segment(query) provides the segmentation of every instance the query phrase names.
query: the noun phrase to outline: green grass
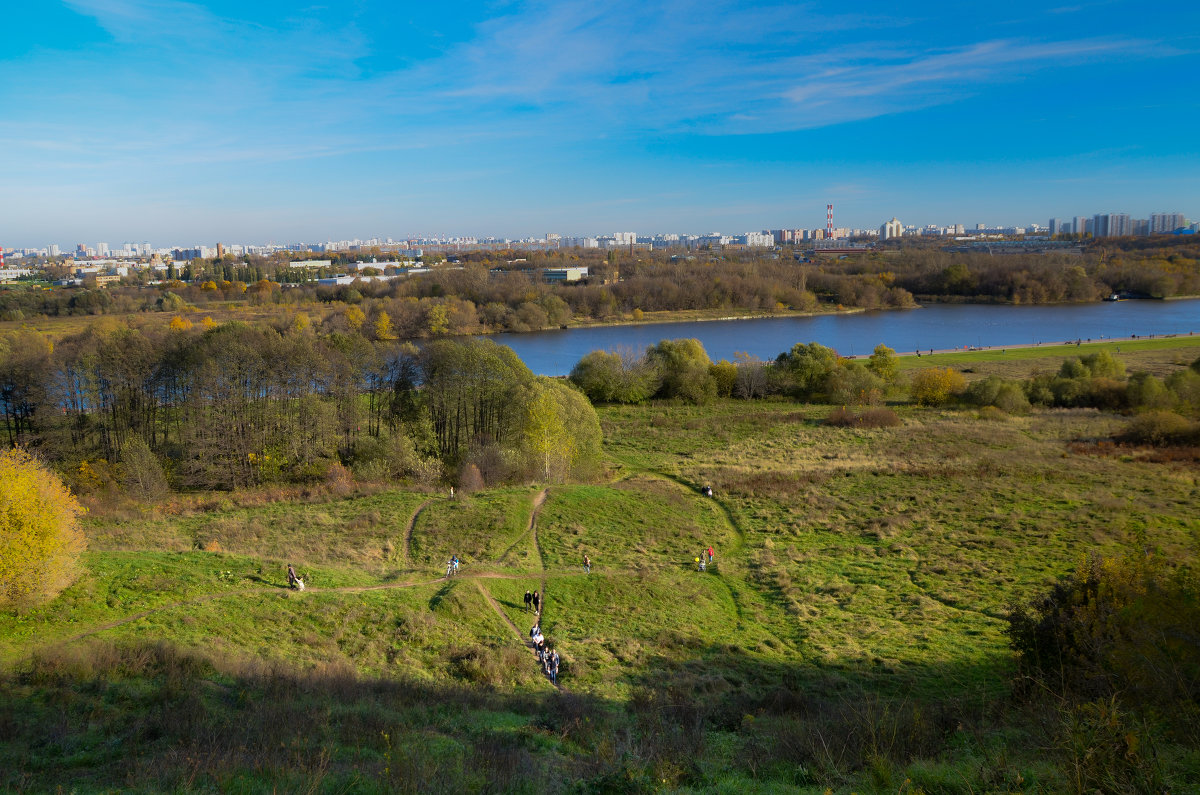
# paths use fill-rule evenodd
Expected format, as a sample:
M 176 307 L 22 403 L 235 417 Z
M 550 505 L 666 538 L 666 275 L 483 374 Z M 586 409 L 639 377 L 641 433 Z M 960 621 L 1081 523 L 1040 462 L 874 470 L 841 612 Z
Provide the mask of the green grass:
M 1175 560 L 1193 560 L 1200 547 L 1200 478 L 1194 464 L 1072 453 L 1071 440 L 1109 437 L 1123 420 L 1091 411 L 1052 411 L 986 422 L 969 412 L 902 407 L 895 429 L 825 427 L 826 407 L 728 401 L 704 407 L 664 405 L 601 408 L 610 483 L 551 486 L 530 530 L 538 486 L 487 490 L 453 499 L 398 490 L 319 503 L 291 502 L 131 520 L 91 516 L 84 577 L 49 604 L 30 611 L 0 613 L 0 660 L 8 672 L 0 703 L 1 787 L 43 789 L 71 781 L 82 791 L 102 791 L 144 774 L 148 790 L 296 789 L 301 770 L 319 791 L 427 790 L 438 776 L 465 792 L 483 787 L 481 775 L 539 792 L 577 781 L 589 789 L 743 792 L 825 791 L 1060 791 L 1066 782 L 1041 717 L 1010 706 L 1011 659 L 1003 632 L 1005 609 L 1073 568 L 1089 552 L 1156 547 Z M 534 618 L 523 609 L 523 592 L 545 589 L 543 629 L 564 658 L 561 695 L 540 676 L 522 640 Z M 1164 749 L 1177 790 L 1184 792 L 1200 767 L 1185 742 Z M 295 561 L 310 589 L 300 594 L 283 589 L 283 564 Z M 112 754 L 106 736 L 144 745 L 141 762 Z M 464 559 L 463 575 L 449 582 L 437 576 L 452 552 Z M 717 565 L 698 573 L 693 559 L 711 543 Z M 195 713 L 196 724 L 161 715 L 163 709 Z M 407 555 L 404 529 L 421 506 Z M 201 655 L 210 662 L 171 662 L 178 653 Z M 258 744 L 244 726 L 287 748 Z M 250 749 L 241 755 L 221 738 L 228 734 Z
M 906 371 L 935 367 L 947 367 L 967 372 L 972 377 L 995 375 L 1007 378 L 1025 378 L 1040 372 L 1056 372 L 1064 359 L 1106 351 L 1121 359 L 1129 372 L 1145 370 L 1161 377 L 1188 365 L 1200 357 L 1200 336 L 1180 336 L 1148 339 L 1096 342 L 1084 342 L 1079 345 L 1045 345 L 984 350 L 900 356 L 898 360 L 899 370 Z

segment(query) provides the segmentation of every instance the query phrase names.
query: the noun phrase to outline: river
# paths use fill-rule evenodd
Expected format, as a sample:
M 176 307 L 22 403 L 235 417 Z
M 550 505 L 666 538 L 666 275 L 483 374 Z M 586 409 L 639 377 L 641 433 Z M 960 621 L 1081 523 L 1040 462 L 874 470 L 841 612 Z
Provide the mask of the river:
M 589 327 L 526 333 L 489 335 L 497 342 L 509 346 L 537 375 L 567 375 L 578 360 L 593 350 L 626 348 L 640 350 L 665 338 L 699 338 L 712 360 L 731 359 L 737 351 L 770 360 L 799 342 L 817 342 L 837 350 L 843 356 L 866 356 L 881 342 L 903 354 L 921 350 L 1056 343 L 1079 339 L 1200 333 L 1200 298 L 1173 301 L 1141 300 L 1059 305 L 931 305 L 919 309 L 880 311 L 806 317 L 784 317 Z

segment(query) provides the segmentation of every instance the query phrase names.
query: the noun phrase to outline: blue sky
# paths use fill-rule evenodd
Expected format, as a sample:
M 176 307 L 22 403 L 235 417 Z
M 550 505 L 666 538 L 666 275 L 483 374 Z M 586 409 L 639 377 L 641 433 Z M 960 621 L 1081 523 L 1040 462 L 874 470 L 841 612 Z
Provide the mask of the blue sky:
M 157 245 L 222 241 L 257 242 L 419 234 L 511 235 L 628 231 L 729 232 L 824 225 L 824 204 L 833 202 L 838 225 L 875 227 L 895 214 L 907 223 L 1026 223 L 1099 212 L 1179 211 L 1200 218 L 1200 4 L 1181 2 L 918 3 L 554 2 L 411 3 L 362 0 L 313 5 L 275 0 L 42 0 L 2 4 L 0 61 L 0 246 L 148 240 Z

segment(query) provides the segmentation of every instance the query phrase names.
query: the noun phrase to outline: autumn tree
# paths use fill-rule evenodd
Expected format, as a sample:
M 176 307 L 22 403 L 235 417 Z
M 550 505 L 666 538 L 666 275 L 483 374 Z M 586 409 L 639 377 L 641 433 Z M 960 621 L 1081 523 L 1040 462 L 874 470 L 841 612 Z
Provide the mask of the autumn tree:
M 924 405 L 937 406 L 946 404 L 955 396 L 961 394 L 966 388 L 966 380 L 962 374 L 948 367 L 940 367 L 919 370 L 913 375 L 911 387 L 912 397 L 915 402 Z
M 16 449 L 0 455 L 0 608 L 43 602 L 51 598 L 72 582 L 78 575 L 78 559 L 85 546 L 85 539 L 79 527 L 78 518 L 83 509 L 59 478 L 22 450 Z
M 600 457 L 601 430 L 596 412 L 584 394 L 570 385 L 554 379 L 539 377 L 528 383 L 518 398 L 522 405 L 524 426 L 521 435 L 521 444 L 536 477 L 546 482 L 563 482 L 569 479 L 586 477 L 594 472 Z
M 898 371 L 898 363 L 895 350 L 883 344 L 879 344 L 875 348 L 866 365 L 875 375 L 885 382 L 890 383 L 895 379 Z

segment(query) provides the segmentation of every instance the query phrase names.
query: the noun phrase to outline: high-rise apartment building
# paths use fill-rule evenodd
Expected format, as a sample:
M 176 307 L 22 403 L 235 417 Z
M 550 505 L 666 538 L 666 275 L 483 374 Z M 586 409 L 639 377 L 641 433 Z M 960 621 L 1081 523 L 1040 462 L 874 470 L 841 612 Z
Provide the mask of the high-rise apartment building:
M 1150 215 L 1150 234 L 1163 234 L 1168 233 L 1185 226 L 1185 219 L 1182 213 L 1155 213 Z
M 1082 237 L 1088 233 L 1088 218 L 1081 216 L 1075 216 L 1071 231 L 1077 236 Z
M 879 236 L 880 240 L 886 240 L 895 238 L 899 238 L 903 236 L 903 224 L 895 217 L 880 227 Z
M 1062 220 L 1058 218 L 1049 218 L 1048 229 L 1050 235 L 1053 236 L 1061 234 L 1064 232 L 1064 225 Z
M 1131 220 L 1127 214 L 1113 214 L 1096 214 L 1092 220 L 1092 233 L 1095 238 L 1129 236 L 1133 233 Z

